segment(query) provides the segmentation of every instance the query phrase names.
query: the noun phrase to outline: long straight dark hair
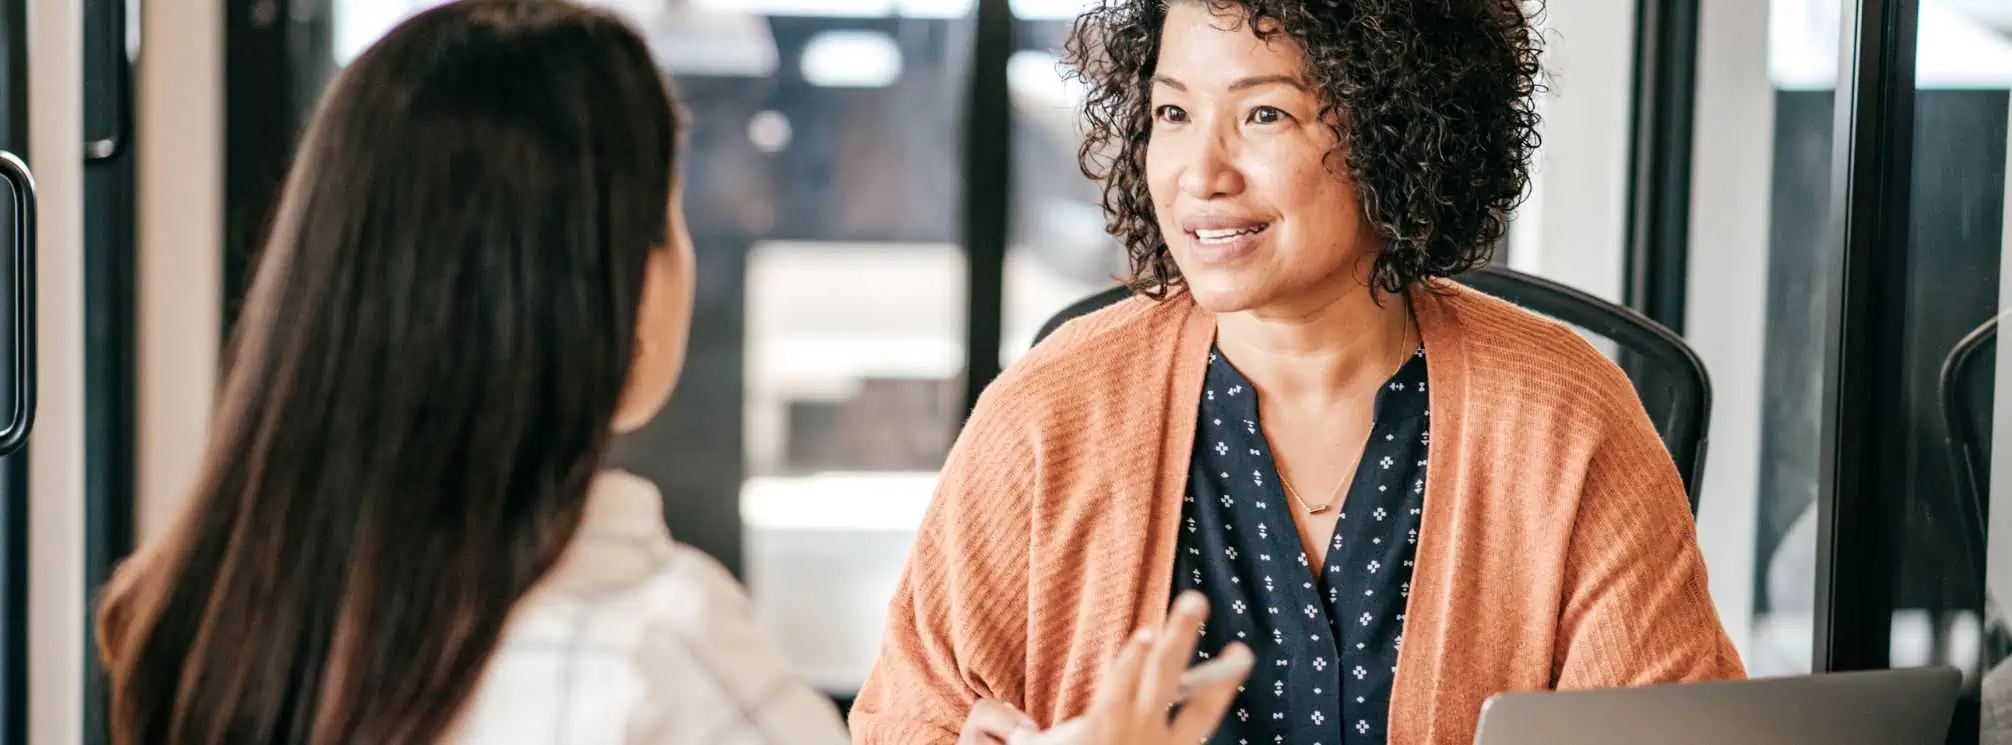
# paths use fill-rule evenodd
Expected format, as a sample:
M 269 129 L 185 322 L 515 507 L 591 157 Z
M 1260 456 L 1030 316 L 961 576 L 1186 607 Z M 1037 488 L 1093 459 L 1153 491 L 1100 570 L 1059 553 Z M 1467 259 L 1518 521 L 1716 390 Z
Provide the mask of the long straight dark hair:
M 632 363 L 647 262 L 666 237 L 680 123 L 668 86 L 640 35 L 609 13 L 554 0 L 464 0 L 421 12 L 362 54 L 333 84 L 304 136 L 236 333 L 200 480 L 178 524 L 124 567 L 104 593 L 98 631 L 111 681 L 111 730 L 119 745 L 319 745 L 434 742 L 448 732 L 483 672 L 512 605 L 552 566 L 576 530 Z

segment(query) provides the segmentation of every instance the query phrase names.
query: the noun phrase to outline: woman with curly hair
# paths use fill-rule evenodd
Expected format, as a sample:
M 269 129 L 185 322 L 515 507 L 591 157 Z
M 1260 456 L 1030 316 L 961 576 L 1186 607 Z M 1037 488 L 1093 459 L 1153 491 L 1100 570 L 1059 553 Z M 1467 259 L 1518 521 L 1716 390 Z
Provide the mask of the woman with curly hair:
M 1448 280 L 1487 261 L 1526 185 L 1537 125 L 1538 36 L 1519 0 L 1107 0 L 1078 19 L 1067 51 L 1088 92 L 1084 171 L 1103 182 L 1110 231 L 1129 249 L 1135 298 L 1066 324 L 988 388 L 953 451 L 891 607 L 884 649 L 851 715 L 855 743 L 1005 741 L 1018 722 L 1049 728 L 1082 712 L 1102 666 L 1135 627 L 1157 624 L 1177 591 L 1197 590 L 1212 603 L 1197 657 L 1241 642 L 1258 660 L 1213 742 L 1428 745 L 1471 742 L 1482 701 L 1499 692 L 1734 678 L 1744 672 L 1715 612 L 1681 479 L 1623 373 L 1570 330 Z

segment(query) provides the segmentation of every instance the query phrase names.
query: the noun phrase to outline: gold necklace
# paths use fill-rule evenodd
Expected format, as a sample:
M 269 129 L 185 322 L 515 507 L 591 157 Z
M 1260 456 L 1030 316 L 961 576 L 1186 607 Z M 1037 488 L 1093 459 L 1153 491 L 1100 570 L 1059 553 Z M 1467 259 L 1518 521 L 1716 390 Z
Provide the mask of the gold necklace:
M 1310 504 L 1303 499 L 1282 472 L 1277 475 L 1281 485 L 1289 498 L 1310 515 L 1317 515 L 1332 509 L 1339 501 L 1343 491 L 1353 479 L 1345 478 L 1339 481 L 1326 502 L 1318 505 Z M 1401 331 L 1398 346 L 1401 356 L 1410 335 L 1410 324 L 1407 316 L 1405 325 Z M 1360 458 L 1356 466 L 1360 468 Z
M 1280 482 L 1289 497 L 1309 514 L 1320 514 L 1333 508 L 1343 487 L 1348 483 L 1347 479 L 1342 480 L 1337 486 L 1334 492 L 1330 494 L 1329 500 L 1325 504 L 1315 505 L 1307 503 L 1281 474 Z

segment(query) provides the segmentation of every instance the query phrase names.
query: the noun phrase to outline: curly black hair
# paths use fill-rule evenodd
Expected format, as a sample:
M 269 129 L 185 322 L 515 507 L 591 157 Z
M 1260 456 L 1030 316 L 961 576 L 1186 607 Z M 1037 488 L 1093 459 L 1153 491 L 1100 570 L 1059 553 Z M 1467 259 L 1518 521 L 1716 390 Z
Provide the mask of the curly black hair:
M 1534 27 L 1541 0 L 1103 0 L 1076 20 L 1064 47 L 1067 76 L 1085 84 L 1088 132 L 1077 156 L 1085 175 L 1102 182 L 1108 232 L 1122 241 L 1130 258 L 1133 290 L 1160 299 L 1183 281 L 1157 224 L 1145 173 L 1145 152 L 1152 125 L 1149 91 L 1169 2 L 1201 2 L 1222 13 L 1241 13 L 1243 26 L 1263 40 L 1283 33 L 1305 50 L 1308 81 L 1322 96 L 1321 120 L 1333 127 L 1367 218 L 1387 243 L 1372 268 L 1371 285 L 1395 293 L 1425 279 L 1456 275 L 1486 263 L 1506 231 L 1510 212 L 1524 198 L 1533 155 L 1540 142 L 1534 96 L 1542 89 L 1539 60 L 1543 40 Z

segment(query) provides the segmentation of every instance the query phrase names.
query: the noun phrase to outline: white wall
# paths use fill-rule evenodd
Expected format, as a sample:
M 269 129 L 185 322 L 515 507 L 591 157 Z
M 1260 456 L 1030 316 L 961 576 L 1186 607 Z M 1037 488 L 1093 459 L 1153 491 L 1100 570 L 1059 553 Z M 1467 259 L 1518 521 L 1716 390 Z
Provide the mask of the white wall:
M 1686 324 L 1687 338 L 1711 372 L 1714 391 L 1708 458 L 1700 492 L 1699 537 L 1707 559 L 1715 601 L 1741 653 L 1752 657 L 1753 583 L 1758 507 L 1763 358 L 1768 290 L 1768 240 L 1774 117 L 1773 92 L 1769 77 L 1769 4 L 1753 0 L 1702 0 L 1693 156 L 1691 233 Z
M 81 3 L 71 0 L 29 0 L 27 8 L 30 136 L 28 163 L 35 174 L 38 198 L 36 262 L 37 296 L 37 417 L 31 434 L 29 511 L 28 728 L 32 745 L 72 745 L 82 740 L 81 716 L 86 602 L 83 559 L 84 533 L 82 180 L 83 161 Z
M 1612 300 L 1621 299 L 1625 266 L 1625 225 L 1634 39 L 1634 3 L 1614 0 L 1553 0 L 1541 20 L 1547 44 L 1544 59 L 1550 90 L 1539 99 L 1544 145 L 1538 153 L 1530 198 L 1519 211 L 1512 229 L 1509 264 Z
M 142 3 L 144 35 L 136 72 L 137 142 L 137 327 L 136 518 L 141 538 L 157 534 L 179 505 L 199 465 L 214 389 L 219 354 L 223 228 L 222 3 L 152 3 Z

